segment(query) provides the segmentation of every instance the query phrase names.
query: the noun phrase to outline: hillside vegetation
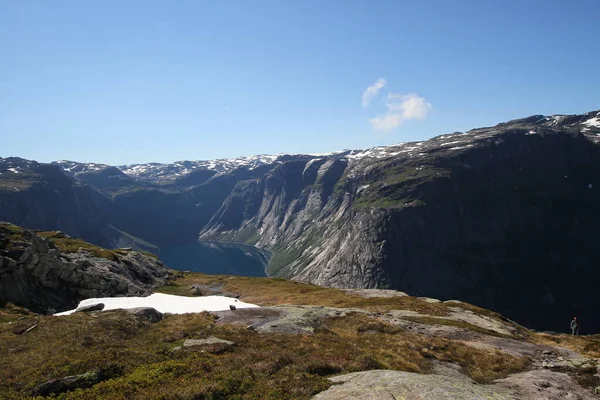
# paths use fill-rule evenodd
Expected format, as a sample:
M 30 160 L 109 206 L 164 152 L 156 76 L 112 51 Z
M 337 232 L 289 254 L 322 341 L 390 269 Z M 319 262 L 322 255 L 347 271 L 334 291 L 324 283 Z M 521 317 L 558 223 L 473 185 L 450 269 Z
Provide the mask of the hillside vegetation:
M 241 300 L 264 306 L 258 309 L 165 316 L 163 320 L 154 324 L 122 311 L 110 311 L 61 317 L 35 315 L 10 305 L 0 311 L 0 391 L 6 399 L 29 399 L 38 385 L 53 379 L 81 374 L 98 373 L 101 379 L 81 388 L 57 395 L 62 399 L 308 399 L 331 386 L 328 377 L 352 372 L 372 370 L 397 370 L 424 374 L 435 373 L 438 363 L 457 366 L 460 372 L 480 384 L 488 384 L 505 377 L 531 369 L 535 362 L 534 358 L 497 348 L 488 348 L 452 338 L 447 332 L 462 332 L 460 339 L 485 342 L 486 337 L 523 343 L 557 344 L 578 350 L 585 355 L 598 356 L 600 344 L 594 337 L 578 338 L 534 333 L 491 312 L 460 302 L 445 303 L 405 295 L 373 292 L 376 297 L 363 293 L 333 289 L 279 279 L 257 278 L 180 273 L 174 283 L 156 290 L 168 294 L 191 295 L 190 288 L 193 284 L 206 294 L 225 294 L 239 296 Z M 280 329 L 284 323 L 259 326 L 272 311 L 310 310 L 309 318 L 297 323 L 302 329 L 311 328 L 300 333 L 291 333 Z M 215 337 L 233 342 L 232 347 L 216 344 L 199 348 L 182 346 L 185 340 Z M 573 370 L 571 374 L 589 386 L 597 383 L 589 372 Z M 454 318 L 461 313 L 472 319 L 470 324 Z M 338 315 L 321 318 L 319 312 L 336 311 Z M 434 330 L 445 327 L 456 330 L 436 334 Z M 478 326 L 482 321 L 490 324 L 486 329 Z M 248 329 L 254 315 L 255 328 Z M 397 319 L 401 311 L 409 314 Z

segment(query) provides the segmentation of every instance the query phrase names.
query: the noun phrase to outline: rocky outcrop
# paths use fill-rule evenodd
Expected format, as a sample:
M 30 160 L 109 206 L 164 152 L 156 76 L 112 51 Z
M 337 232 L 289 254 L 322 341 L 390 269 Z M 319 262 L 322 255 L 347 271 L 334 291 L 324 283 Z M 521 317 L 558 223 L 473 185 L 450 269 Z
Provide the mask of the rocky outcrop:
M 0 303 L 10 302 L 40 313 L 55 312 L 76 308 L 81 299 L 96 297 L 127 296 L 137 296 L 150 294 L 153 287 L 166 285 L 172 273 L 155 257 L 132 251 L 122 251 L 108 252 L 110 259 L 97 256 L 83 248 L 73 253 L 61 253 L 50 239 L 43 238 L 31 231 L 23 230 L 11 225 L 0 225 Z
M 84 374 L 74 375 L 53 379 L 35 386 L 31 391 L 31 395 L 35 397 L 40 396 L 44 396 L 44 397 L 61 394 L 67 392 L 79 389 L 85 389 L 91 387 L 100 382 L 119 377 L 123 374 L 123 370 L 117 365 L 113 365 L 108 367 L 102 368 L 96 371 L 88 372 Z
M 78 389 L 84 389 L 92 386 L 102 381 L 97 373 L 85 373 L 87 374 L 74 375 L 48 381 L 38 385 L 32 390 L 32 396 L 42 396 L 47 397 L 47 396 L 59 394 Z

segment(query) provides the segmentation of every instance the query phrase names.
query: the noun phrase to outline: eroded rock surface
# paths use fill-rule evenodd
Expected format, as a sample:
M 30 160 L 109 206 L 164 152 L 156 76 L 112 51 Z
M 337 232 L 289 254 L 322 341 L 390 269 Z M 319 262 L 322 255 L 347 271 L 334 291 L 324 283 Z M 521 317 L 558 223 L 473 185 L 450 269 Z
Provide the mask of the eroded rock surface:
M 0 302 L 10 302 L 40 313 L 50 311 L 63 311 L 76 308 L 80 300 L 87 298 L 121 296 L 142 296 L 150 294 L 153 288 L 166 285 L 173 274 L 155 257 L 132 251 L 113 253 L 114 259 L 100 258 L 84 250 L 73 253 L 61 253 L 51 241 L 27 230 L 21 232 L 22 237 L 17 241 L 11 239 L 10 232 L 0 225 Z
M 491 399 L 504 400 L 514 400 L 518 399 L 515 391 L 507 388 L 490 385 L 478 385 L 465 376 L 449 376 L 434 374 L 426 375 L 407 372 L 383 370 L 373 370 L 353 373 L 330 378 L 334 385 L 327 390 L 313 397 L 314 399 L 323 400 L 394 400 L 402 399 L 411 400 L 436 400 L 440 399 L 465 400 L 487 400 Z

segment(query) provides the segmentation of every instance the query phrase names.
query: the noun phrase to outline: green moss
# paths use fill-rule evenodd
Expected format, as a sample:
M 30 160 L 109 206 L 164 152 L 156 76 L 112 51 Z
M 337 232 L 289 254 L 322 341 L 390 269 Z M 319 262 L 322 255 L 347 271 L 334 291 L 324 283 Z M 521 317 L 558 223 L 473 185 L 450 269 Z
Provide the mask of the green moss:
M 74 253 L 82 249 L 89 252 L 96 257 L 108 259 L 114 261 L 119 261 L 119 256 L 127 255 L 130 250 L 118 249 L 106 249 L 90 244 L 79 239 L 68 237 L 60 232 L 37 232 L 39 236 L 44 237 L 52 241 L 61 253 Z

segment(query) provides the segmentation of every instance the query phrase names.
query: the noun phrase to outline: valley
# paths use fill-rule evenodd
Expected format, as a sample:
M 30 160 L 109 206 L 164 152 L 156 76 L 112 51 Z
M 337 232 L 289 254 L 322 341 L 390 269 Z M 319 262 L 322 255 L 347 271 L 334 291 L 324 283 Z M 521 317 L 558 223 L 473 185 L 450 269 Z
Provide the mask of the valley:
M 534 116 L 459 133 L 438 136 L 427 141 L 361 150 L 347 150 L 324 155 L 288 155 L 245 157 L 237 159 L 112 167 L 65 161 L 49 164 L 15 158 L 0 159 L 0 219 L 33 229 L 58 230 L 104 247 L 136 249 L 153 252 L 177 269 L 205 272 L 278 277 L 338 288 L 372 288 L 401 290 L 416 296 L 464 300 L 502 313 L 522 324 L 541 330 L 565 330 L 573 315 L 580 316 L 589 332 L 600 332 L 600 323 L 593 316 L 600 304 L 593 286 L 598 277 L 598 249 L 593 239 L 600 234 L 600 181 L 600 159 L 598 111 L 577 115 Z

